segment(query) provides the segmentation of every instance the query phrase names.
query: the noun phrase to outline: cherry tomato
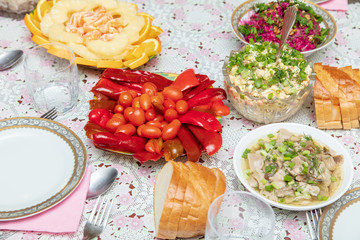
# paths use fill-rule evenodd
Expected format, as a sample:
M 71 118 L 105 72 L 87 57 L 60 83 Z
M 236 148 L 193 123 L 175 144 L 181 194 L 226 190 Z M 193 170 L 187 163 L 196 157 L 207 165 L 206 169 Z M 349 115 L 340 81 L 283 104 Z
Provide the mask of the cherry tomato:
M 172 160 L 176 160 L 175 159 L 183 154 L 184 150 L 183 146 L 179 138 L 175 138 L 171 140 L 168 140 L 163 143 L 164 157 L 166 161 Z
M 165 99 L 170 99 L 176 102 L 177 101 L 183 98 L 183 93 L 177 88 L 172 86 L 168 86 L 167 88 L 166 86 L 162 92 L 163 96 L 164 94 Z
M 133 124 L 135 126 L 139 126 L 145 123 L 146 119 L 145 118 L 145 113 L 143 109 L 141 108 L 134 108 L 134 111 L 130 114 L 129 114 L 128 118 L 129 122 Z
M 163 129 L 167 124 L 168 126 L 168 122 L 166 121 L 161 121 L 161 129 Z
M 181 126 L 181 122 L 177 119 L 175 119 L 163 128 L 162 133 L 162 138 L 164 141 L 169 140 L 175 138 Z
M 161 115 L 156 115 L 156 116 L 153 120 L 159 121 L 160 122 L 164 120 L 164 117 Z
M 164 113 L 164 118 L 167 122 L 171 122 L 172 121 L 175 119 L 177 119 L 178 115 L 177 111 L 175 109 L 169 108 L 171 109 L 167 109 Z
M 160 129 L 154 126 L 146 126 L 141 129 L 141 134 L 143 137 L 150 138 L 158 138 L 162 136 L 162 133 Z
M 128 90 L 128 91 L 132 96 L 134 98 L 138 96 L 138 92 L 134 90 Z
M 174 101 L 170 99 L 167 99 L 164 101 L 164 105 L 165 109 L 171 109 L 169 108 L 175 109 L 176 105 Z
M 157 92 L 156 95 L 163 103 L 165 99 L 163 94 L 161 92 Z
M 161 153 L 163 142 L 161 138 L 156 138 L 158 139 L 149 139 L 145 146 L 145 150 L 152 153 Z
M 138 136 L 142 136 L 141 130 L 143 130 L 141 129 L 147 125 L 143 124 L 137 127 L 137 131 L 136 131 Z
M 133 101 L 133 97 L 130 92 L 124 92 L 122 93 L 121 93 L 118 100 L 118 104 L 120 104 L 124 107 L 127 107 L 131 105 Z
M 176 102 L 176 110 L 179 114 L 183 114 L 187 112 L 188 110 L 188 105 L 186 101 L 184 100 L 180 100 Z
M 143 110 L 147 111 L 151 106 L 151 100 L 149 95 L 145 93 L 146 94 L 142 94 L 140 97 L 140 101 L 139 99 L 140 106 Z
M 115 134 L 120 132 L 128 135 L 131 136 L 136 132 L 136 129 L 134 125 L 130 124 L 123 124 L 125 125 L 121 125 L 116 129 Z
M 126 120 L 129 120 L 129 116 L 134 112 L 134 108 L 132 107 L 127 107 L 124 111 L 124 116 Z
M 214 114 L 214 115 L 219 116 L 225 116 L 230 114 L 230 110 L 228 106 L 224 105 L 225 104 L 221 101 L 215 101 L 214 103 L 213 101 L 211 108 Z
M 160 128 L 161 128 L 161 122 L 154 120 L 150 120 L 152 121 L 149 121 L 144 125 L 149 126 L 154 126 Z
M 121 105 L 119 104 L 114 107 L 114 112 L 117 113 L 122 113 L 124 111 L 124 107 Z
M 105 128 L 107 121 L 112 118 L 113 114 L 109 111 L 105 109 L 94 109 L 92 110 L 91 110 L 88 116 L 89 117 L 89 121 L 95 123 L 104 128 Z
M 107 121 L 105 128 L 111 132 L 114 133 L 117 129 L 120 126 L 125 124 L 126 122 L 126 121 L 124 117 L 120 118 L 119 117 L 115 117 L 115 114 L 112 118 Z
M 149 95 L 150 96 L 155 96 L 158 90 L 157 87 L 154 83 L 149 82 L 145 82 L 143 85 L 141 92 L 142 93 L 144 94 L 145 93 Z
M 162 104 L 161 105 L 164 103 L 164 100 L 158 96 L 152 96 L 150 97 L 151 103 L 155 104 L 154 103 Z
M 123 121 L 125 125 L 126 121 L 126 120 L 123 114 L 119 113 L 117 113 L 113 115 L 113 118 L 118 118 L 122 121 Z
M 132 107 L 136 108 L 140 108 L 140 97 L 136 97 L 133 99 L 132 106 Z
M 154 109 L 150 109 L 146 111 L 145 116 L 146 120 L 150 121 L 151 120 L 152 120 L 156 117 L 156 113 Z

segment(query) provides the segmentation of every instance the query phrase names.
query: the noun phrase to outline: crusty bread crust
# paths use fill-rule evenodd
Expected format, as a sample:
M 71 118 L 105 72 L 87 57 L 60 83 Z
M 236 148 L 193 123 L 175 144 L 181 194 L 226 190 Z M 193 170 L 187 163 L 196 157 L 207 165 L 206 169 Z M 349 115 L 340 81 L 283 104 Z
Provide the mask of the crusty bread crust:
M 158 238 L 169 239 L 175 239 L 176 237 L 185 238 L 193 237 L 205 234 L 205 230 L 207 218 L 207 214 L 209 207 L 214 199 L 224 193 L 226 188 L 226 182 L 225 175 L 217 168 L 210 169 L 197 163 L 187 161 L 186 163 L 170 161 L 166 164 L 171 164 L 173 170 L 169 186 L 167 190 L 165 201 L 163 205 L 162 212 L 157 212 L 160 208 L 154 209 L 154 214 L 162 214 L 155 233 Z M 160 189 L 155 189 L 154 197 L 154 201 L 156 201 L 156 197 Z M 158 176 L 156 181 L 163 181 Z M 156 202 L 154 202 L 155 207 Z

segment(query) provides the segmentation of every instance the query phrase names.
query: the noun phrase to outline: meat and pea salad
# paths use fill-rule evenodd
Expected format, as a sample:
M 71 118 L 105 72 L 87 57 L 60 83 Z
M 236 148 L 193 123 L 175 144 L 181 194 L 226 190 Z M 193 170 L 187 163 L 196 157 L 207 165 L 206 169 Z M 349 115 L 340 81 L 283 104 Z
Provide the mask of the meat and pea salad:
M 335 193 L 343 178 L 342 168 L 342 164 L 344 160 L 342 155 L 338 155 L 331 149 L 318 143 L 308 135 L 301 135 L 294 134 L 285 129 L 280 129 L 276 134 L 269 134 L 265 137 L 258 140 L 256 144 L 244 151 L 242 157 L 244 161 L 244 175 L 251 187 L 255 189 L 262 195 L 270 200 L 281 203 L 295 205 L 310 205 L 320 201 L 325 201 Z
M 325 40 L 328 33 L 328 29 L 319 25 L 324 21 L 320 15 L 316 14 L 312 7 L 298 0 L 282 0 L 280 1 L 272 1 L 268 3 L 259 3 L 254 6 L 254 13 L 251 15 L 249 20 L 241 21 L 239 25 L 238 29 L 244 36 L 246 41 L 249 42 L 251 38 L 256 42 L 266 41 L 278 43 L 280 42 L 281 31 L 286 10 L 288 7 L 294 5 L 297 9 L 297 14 L 295 24 L 288 37 L 287 42 L 291 47 L 299 51 L 308 51 L 314 49 Z
M 238 86 L 241 91 L 245 92 L 254 97 L 265 98 L 270 100 L 274 98 L 285 99 L 307 87 L 310 81 L 310 75 L 312 70 L 308 63 L 300 52 L 292 48 L 285 44 L 280 58 L 276 60 L 276 54 L 278 46 L 273 43 L 268 42 L 260 43 L 254 43 L 253 40 L 249 40 L 251 44 L 245 46 L 243 50 L 231 56 L 230 57 L 227 67 L 229 71 L 229 77 L 232 84 Z M 243 95 L 239 97 L 243 99 L 247 97 Z

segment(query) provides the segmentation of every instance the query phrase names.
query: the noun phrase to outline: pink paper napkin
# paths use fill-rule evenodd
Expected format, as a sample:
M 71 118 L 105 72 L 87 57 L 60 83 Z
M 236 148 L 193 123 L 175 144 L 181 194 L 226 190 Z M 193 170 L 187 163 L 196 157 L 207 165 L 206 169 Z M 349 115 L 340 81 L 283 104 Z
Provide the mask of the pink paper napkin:
M 347 11 L 348 9 L 348 0 L 329 0 L 329 1 L 322 3 L 318 4 L 322 7 L 327 10 L 332 10 Z
M 77 188 L 65 199 L 62 202 L 48 210 L 39 214 L 26 218 L 12 221 L 0 222 L 0 230 L 12 230 L 31 231 L 44 232 L 61 233 L 76 232 L 78 228 L 81 217 L 83 213 L 86 197 L 90 181 L 91 167 L 87 167 L 86 172 L 81 182 Z

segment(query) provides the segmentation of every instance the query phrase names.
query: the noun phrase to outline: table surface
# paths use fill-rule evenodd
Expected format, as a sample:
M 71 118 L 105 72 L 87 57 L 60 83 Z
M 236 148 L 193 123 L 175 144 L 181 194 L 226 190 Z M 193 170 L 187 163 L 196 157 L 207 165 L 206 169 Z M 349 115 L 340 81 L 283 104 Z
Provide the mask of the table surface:
M 160 26 L 165 32 L 160 36 L 162 43 L 162 53 L 139 69 L 155 72 L 168 72 L 179 73 L 188 68 L 194 68 L 197 73 L 206 74 L 215 81 L 215 87 L 223 87 L 223 79 L 221 71 L 223 60 L 232 49 L 238 49 L 242 46 L 231 30 L 230 19 L 233 10 L 244 1 L 226 0 L 222 1 L 214 0 L 150 0 L 135 0 L 140 10 L 155 16 L 154 25 Z M 117 168 L 119 172 L 118 179 L 106 195 L 114 198 L 116 203 L 110 216 L 111 220 L 101 236 L 102 239 L 154 239 L 153 208 L 153 189 L 155 178 L 165 161 L 149 162 L 142 165 L 134 161 L 131 157 L 105 152 L 95 148 L 90 140 L 86 138 L 83 128 L 87 121 L 88 101 L 93 97 L 89 91 L 99 79 L 100 71 L 79 66 L 80 80 L 80 91 L 76 110 L 57 120 L 72 129 L 83 141 L 87 150 L 89 163 L 95 170 L 109 166 Z M 310 58 L 311 63 L 320 62 L 334 66 L 343 66 L 350 65 L 354 68 L 360 68 L 360 48 L 359 44 L 360 34 L 360 2 L 352 1 L 348 11 L 344 12 L 330 11 L 337 23 L 338 31 L 334 42 L 328 47 Z M 228 191 L 245 190 L 236 177 L 233 167 L 233 154 L 236 144 L 247 132 L 261 126 L 241 117 L 227 100 L 226 104 L 231 107 L 231 114 L 222 118 L 223 132 L 223 146 L 218 153 L 210 157 L 203 154 L 201 164 L 210 167 L 218 167 L 226 174 Z M 33 109 L 30 98 L 25 88 L 24 74 L 21 62 L 12 68 L 0 73 L 0 118 L 23 116 L 39 116 L 40 114 Z M 26 28 L 21 17 L 17 17 L 2 15 L 0 19 L 0 50 L 21 49 L 26 50 L 35 45 L 31 40 L 31 34 Z M 287 211 L 274 208 L 276 218 L 275 239 L 297 240 L 310 238 L 304 212 Z M 351 188 L 360 186 L 360 173 L 357 169 L 360 164 L 360 129 L 353 129 L 349 131 L 325 131 L 341 141 L 352 156 L 355 172 Z M 84 226 L 94 202 L 87 200 L 78 231 L 70 234 L 54 234 L 31 232 L 17 232 L 5 238 L 10 240 L 21 239 L 81 239 Z M 316 127 L 313 98 L 311 94 L 299 112 L 286 121 Z M 0 231 L 0 238 L 10 233 Z

